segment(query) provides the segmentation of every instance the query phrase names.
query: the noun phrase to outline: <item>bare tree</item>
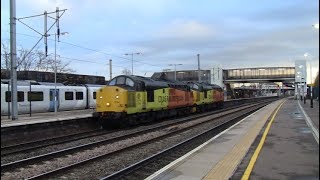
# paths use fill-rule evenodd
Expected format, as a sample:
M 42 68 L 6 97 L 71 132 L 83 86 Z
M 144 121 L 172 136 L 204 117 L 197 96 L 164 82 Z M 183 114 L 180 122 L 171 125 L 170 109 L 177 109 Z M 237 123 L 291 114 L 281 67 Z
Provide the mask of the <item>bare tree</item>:
M 128 69 L 126 68 L 122 70 L 122 74 L 127 75 L 131 75 L 131 71 Z
M 66 63 L 61 60 L 60 56 L 57 56 L 56 63 L 54 57 L 55 56 L 51 55 L 46 57 L 45 53 L 44 52 L 37 49 L 32 52 L 29 53 L 29 50 L 22 47 L 19 47 L 17 51 L 17 65 L 18 71 L 24 71 L 33 70 L 47 72 L 54 72 L 55 68 L 55 64 L 56 64 L 58 74 L 59 73 L 67 73 L 76 72 L 71 68 L 69 66 L 71 61 L 67 62 Z M 1 42 L 1 69 L 10 69 L 10 60 L 8 44 L 7 46 L 5 43 Z
M 5 44 L 3 43 L 5 42 L 1 42 L 1 69 L 10 69 L 9 50 L 8 46 Z
M 60 73 L 67 73 L 76 72 L 71 68 L 69 66 L 71 61 L 67 62 L 68 63 L 63 63 L 60 56 L 57 56 L 56 59 L 57 72 Z M 55 61 L 53 57 L 50 56 L 46 59 L 48 60 L 47 63 L 54 73 L 55 65 Z
M 29 54 L 29 50 L 22 47 L 20 47 L 17 54 L 17 65 L 18 71 L 23 71 L 32 70 L 35 68 L 33 67 L 36 62 L 36 60 L 34 55 L 31 51 Z
M 47 65 L 46 60 L 47 62 L 46 56 L 44 52 L 40 51 L 37 50 L 34 55 L 36 59 L 36 67 L 35 67 L 37 71 L 48 71 L 47 67 L 46 69 L 46 63 Z

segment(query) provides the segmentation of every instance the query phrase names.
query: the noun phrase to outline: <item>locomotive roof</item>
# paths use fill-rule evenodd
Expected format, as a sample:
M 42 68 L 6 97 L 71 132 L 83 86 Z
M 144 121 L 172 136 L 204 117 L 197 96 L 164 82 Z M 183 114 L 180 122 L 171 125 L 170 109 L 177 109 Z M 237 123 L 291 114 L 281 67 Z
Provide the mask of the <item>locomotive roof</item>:
M 153 88 L 151 89 L 158 88 L 163 88 L 168 87 L 168 84 L 164 82 L 158 81 L 156 81 L 150 78 L 141 76 L 131 75 L 122 75 L 120 76 L 125 76 L 131 78 L 133 81 L 138 82 L 144 82 L 145 87 L 148 89 Z
M 205 87 L 207 88 L 216 89 L 223 89 L 218 85 L 214 84 L 210 84 L 202 82 L 201 84 Z
M 165 83 L 167 83 L 169 87 L 171 87 L 184 90 L 190 90 L 190 88 L 186 82 L 178 81 L 169 79 L 168 77 L 167 79 L 167 75 L 163 72 L 157 74 L 155 73 L 151 78 L 157 81 L 167 82 Z
M 187 82 L 190 87 L 192 88 L 192 85 L 195 84 L 198 86 L 199 86 L 200 90 L 199 88 L 200 91 L 206 90 L 217 89 L 221 90 L 223 89 L 219 86 L 215 84 L 209 84 L 204 82 L 198 83 L 200 82 L 194 82 L 190 81 L 192 82 Z M 191 86 L 189 85 L 192 84 Z

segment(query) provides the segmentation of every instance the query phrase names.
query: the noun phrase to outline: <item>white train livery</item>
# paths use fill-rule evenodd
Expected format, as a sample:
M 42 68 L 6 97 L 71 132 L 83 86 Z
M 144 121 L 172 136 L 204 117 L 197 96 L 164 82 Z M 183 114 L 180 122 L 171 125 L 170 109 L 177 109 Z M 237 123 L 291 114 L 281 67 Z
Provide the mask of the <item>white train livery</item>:
M 24 114 L 32 112 L 33 113 L 54 111 L 54 93 L 56 89 L 57 94 L 57 110 L 60 111 L 69 110 L 84 109 L 95 108 L 96 104 L 96 91 L 103 85 L 96 85 L 92 86 L 88 85 L 78 86 L 71 86 L 57 85 L 56 87 L 53 85 L 33 85 L 29 86 L 23 85 L 17 85 L 18 114 Z M 8 88 L 8 84 L 1 84 L 1 116 L 6 115 L 10 112 L 11 104 L 11 92 Z

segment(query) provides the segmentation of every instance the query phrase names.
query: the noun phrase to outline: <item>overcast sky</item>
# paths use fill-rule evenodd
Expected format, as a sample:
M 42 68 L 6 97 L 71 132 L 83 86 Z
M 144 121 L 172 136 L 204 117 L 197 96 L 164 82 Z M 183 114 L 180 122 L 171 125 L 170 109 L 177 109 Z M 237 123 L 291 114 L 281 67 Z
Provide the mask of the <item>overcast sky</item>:
M 65 62 L 71 61 L 71 67 L 79 74 L 87 74 L 104 76 L 109 80 L 109 70 L 108 63 L 109 59 L 113 59 L 113 75 L 119 75 L 124 68 L 131 70 L 131 56 L 126 56 L 122 54 L 141 52 L 142 54 L 133 56 L 134 60 L 134 74 L 150 76 L 156 71 L 172 68 L 169 64 L 184 64 L 177 66 L 177 70 L 186 70 L 197 69 L 197 54 L 200 54 L 201 69 L 208 69 L 216 65 L 220 65 L 225 69 L 230 68 L 294 66 L 294 61 L 303 59 L 305 53 L 310 53 L 308 61 L 312 60 L 313 72 L 318 72 L 319 46 L 319 30 L 312 28 L 312 24 L 319 22 L 319 0 L 232 0 L 219 1 L 215 0 L 80 0 L 16 0 L 16 14 L 17 18 L 40 14 L 45 11 L 52 12 L 57 6 L 61 9 L 67 9 L 60 20 L 61 31 L 70 33 L 59 38 L 62 42 L 58 43 L 57 54 L 61 56 Z M 17 45 L 26 48 L 32 48 L 41 36 L 17 21 Z M 9 0 L 1 1 L 1 41 L 9 42 Z M 45 19 L 41 16 L 22 20 L 22 22 L 43 33 Z M 54 38 L 49 39 L 49 53 L 54 53 Z M 37 47 L 44 49 L 44 44 L 42 40 Z M 55 25 L 49 33 L 55 33 Z M 48 24 L 51 25 L 54 21 L 50 19 Z

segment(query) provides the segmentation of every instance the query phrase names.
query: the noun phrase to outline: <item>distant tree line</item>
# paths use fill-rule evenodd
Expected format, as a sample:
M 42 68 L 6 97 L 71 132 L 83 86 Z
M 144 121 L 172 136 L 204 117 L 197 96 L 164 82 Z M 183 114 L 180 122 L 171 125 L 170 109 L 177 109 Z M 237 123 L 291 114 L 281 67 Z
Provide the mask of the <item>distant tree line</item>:
M 54 54 L 51 54 L 46 57 L 45 53 L 42 51 L 38 49 L 36 49 L 29 53 L 30 50 L 26 49 L 22 47 L 17 47 L 17 71 L 33 71 L 50 72 L 54 72 L 55 68 L 55 59 Z M 4 43 L 5 42 L 1 42 L 1 68 L 2 70 L 6 69 L 10 70 L 11 68 L 10 53 L 9 45 Z M 70 73 L 75 72 L 74 70 L 69 67 L 71 61 L 67 62 L 63 62 L 59 56 L 57 56 L 56 62 L 57 72 L 60 73 Z

